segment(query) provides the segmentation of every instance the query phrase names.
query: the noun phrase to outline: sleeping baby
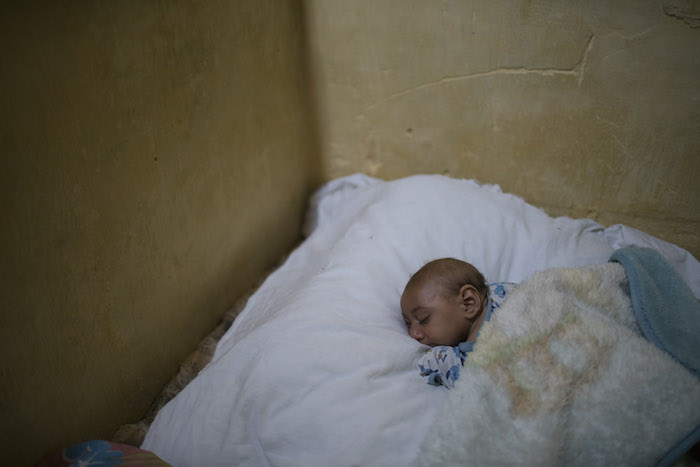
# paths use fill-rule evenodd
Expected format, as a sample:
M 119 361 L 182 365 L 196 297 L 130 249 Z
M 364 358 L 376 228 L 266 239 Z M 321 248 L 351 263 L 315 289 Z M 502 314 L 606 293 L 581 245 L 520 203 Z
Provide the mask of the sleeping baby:
M 452 258 L 443 258 L 428 263 L 413 275 L 408 282 L 401 297 L 402 314 L 408 329 L 409 335 L 421 343 L 432 347 L 417 363 L 421 376 L 427 383 L 438 386 L 443 385 L 450 389 L 458 378 L 466 356 L 473 348 L 483 322 L 488 321 L 493 311 L 501 306 L 507 294 L 516 285 L 511 283 L 499 283 L 487 284 L 482 274 L 471 264 Z

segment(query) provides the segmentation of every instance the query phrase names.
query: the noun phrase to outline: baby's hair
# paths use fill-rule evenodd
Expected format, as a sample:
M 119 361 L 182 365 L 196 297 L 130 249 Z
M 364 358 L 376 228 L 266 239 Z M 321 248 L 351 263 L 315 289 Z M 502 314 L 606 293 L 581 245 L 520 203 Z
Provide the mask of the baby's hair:
M 482 274 L 472 264 L 452 258 L 442 258 L 430 262 L 426 264 L 413 275 L 407 283 L 406 288 L 412 285 L 417 285 L 427 280 L 435 281 L 439 286 L 441 295 L 457 295 L 462 287 L 467 284 L 474 286 L 482 297 L 482 300 L 486 298 L 488 291 L 488 287 Z

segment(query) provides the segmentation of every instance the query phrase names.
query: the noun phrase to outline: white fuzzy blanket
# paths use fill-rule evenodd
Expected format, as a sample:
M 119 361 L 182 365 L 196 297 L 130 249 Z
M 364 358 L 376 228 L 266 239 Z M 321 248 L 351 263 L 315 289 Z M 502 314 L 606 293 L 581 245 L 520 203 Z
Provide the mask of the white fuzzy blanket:
M 504 305 L 482 329 L 474 351 L 469 355 L 461 376 L 424 441 L 414 465 L 586 465 L 651 465 L 673 461 L 667 454 L 700 424 L 700 382 L 684 368 L 643 338 L 636 324 L 627 294 L 625 270 L 618 264 L 610 263 L 593 267 L 549 270 L 535 274 L 513 291 Z

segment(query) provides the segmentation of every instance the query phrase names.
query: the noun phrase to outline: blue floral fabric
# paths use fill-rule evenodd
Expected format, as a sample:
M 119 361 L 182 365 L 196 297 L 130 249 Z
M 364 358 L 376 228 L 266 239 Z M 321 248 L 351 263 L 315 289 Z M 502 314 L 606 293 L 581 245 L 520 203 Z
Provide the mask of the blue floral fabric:
M 162 467 L 170 465 L 151 452 L 143 450 L 133 446 L 110 442 L 102 440 L 91 440 L 69 446 L 51 453 L 35 464 L 35 467 L 127 467 L 135 466 L 146 467 Z
M 110 443 L 102 440 L 94 440 L 74 445 L 69 447 L 64 450 L 64 459 L 72 465 L 76 466 L 93 464 L 99 461 L 99 465 L 110 466 L 118 465 L 122 463 L 122 453 L 111 449 Z
M 422 356 L 416 364 L 420 372 L 420 376 L 426 383 L 437 386 L 443 385 L 449 389 L 453 388 L 455 383 L 459 377 L 462 366 L 469 352 L 473 350 L 474 342 L 462 342 L 455 347 L 447 346 L 434 346 Z M 489 283 L 489 293 L 485 321 L 489 320 L 493 311 L 501 307 L 508 293 L 512 291 L 516 284 L 507 282 Z

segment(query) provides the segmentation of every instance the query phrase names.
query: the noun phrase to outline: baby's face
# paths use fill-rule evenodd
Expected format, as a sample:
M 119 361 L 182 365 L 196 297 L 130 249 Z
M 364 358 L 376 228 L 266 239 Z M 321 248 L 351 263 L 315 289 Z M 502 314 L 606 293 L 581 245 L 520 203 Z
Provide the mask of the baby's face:
M 431 280 L 426 283 L 408 286 L 402 295 L 401 300 L 402 315 L 407 326 L 409 335 L 423 344 L 431 346 L 442 345 L 455 346 L 459 343 L 467 340 L 472 323 L 467 319 L 459 296 L 445 298 L 439 293 L 439 289 Z

